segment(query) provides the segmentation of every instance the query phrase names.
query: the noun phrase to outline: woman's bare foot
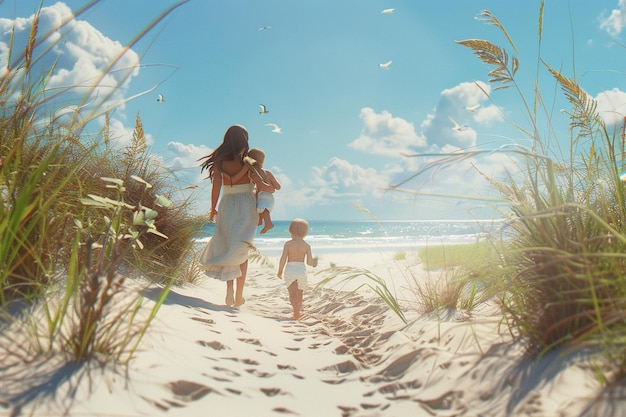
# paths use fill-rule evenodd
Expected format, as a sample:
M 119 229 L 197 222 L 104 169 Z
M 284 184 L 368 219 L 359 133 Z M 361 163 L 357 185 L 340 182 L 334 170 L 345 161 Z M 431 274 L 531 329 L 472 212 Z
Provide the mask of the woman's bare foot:
M 234 307 L 239 307 L 244 304 L 245 304 L 245 300 L 243 297 L 239 299 L 235 302 L 234 303 Z
M 226 296 L 225 303 L 227 306 L 231 306 L 235 305 L 234 294 L 232 290 L 231 288 L 231 290 L 227 290 L 227 294 Z

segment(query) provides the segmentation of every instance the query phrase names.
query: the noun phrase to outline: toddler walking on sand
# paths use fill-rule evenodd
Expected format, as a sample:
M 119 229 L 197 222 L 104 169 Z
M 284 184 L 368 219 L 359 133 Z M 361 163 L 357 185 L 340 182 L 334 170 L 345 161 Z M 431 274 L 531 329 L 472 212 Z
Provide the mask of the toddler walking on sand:
M 291 223 L 288 229 L 291 235 L 291 240 L 285 242 L 280 260 L 277 274 L 278 278 L 283 278 L 284 272 L 284 280 L 289 292 L 290 302 L 293 308 L 293 318 L 297 320 L 300 318 L 303 298 L 303 292 L 307 284 L 307 274 L 306 265 L 317 266 L 317 258 L 312 258 L 311 247 L 304 239 L 308 232 L 308 223 L 303 219 L 294 219 Z

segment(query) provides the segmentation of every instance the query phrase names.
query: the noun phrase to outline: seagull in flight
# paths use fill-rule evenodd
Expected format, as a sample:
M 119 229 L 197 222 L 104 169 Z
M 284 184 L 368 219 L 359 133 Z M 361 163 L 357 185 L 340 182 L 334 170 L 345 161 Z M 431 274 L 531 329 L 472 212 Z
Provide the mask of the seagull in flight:
M 466 126 L 468 125 L 461 125 L 452 118 L 453 117 L 448 116 L 448 117 L 453 124 L 454 126 L 452 129 L 456 131 L 461 131 L 468 127 Z
M 158 102 L 165 102 L 165 100 L 162 94 L 158 94 L 157 101 Z
M 264 26 L 260 27 L 256 30 L 260 31 L 267 30 L 267 29 L 271 29 L 271 26 Z
M 264 125 L 268 126 L 273 127 L 272 133 L 282 134 L 281 129 L 277 124 L 272 123 L 268 123 Z
M 259 104 L 259 105 L 261 109 L 260 114 L 267 114 L 268 112 L 268 111 L 265 105 L 263 104 Z
M 467 106 L 464 108 L 470 112 L 475 112 L 480 106 L 480 104 L 476 104 L 472 106 Z
M 388 8 L 390 9 L 385 9 L 380 13 L 385 14 L 393 14 L 393 13 L 395 9 L 393 8 Z
M 390 66 L 392 63 L 391 59 L 390 61 L 387 62 L 383 64 L 379 64 L 380 67 L 385 70 L 388 70 Z

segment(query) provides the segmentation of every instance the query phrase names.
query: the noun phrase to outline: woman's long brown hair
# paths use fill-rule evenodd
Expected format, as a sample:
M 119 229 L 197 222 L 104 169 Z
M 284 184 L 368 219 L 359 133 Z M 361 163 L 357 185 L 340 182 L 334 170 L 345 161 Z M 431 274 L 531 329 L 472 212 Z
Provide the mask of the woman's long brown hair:
M 201 163 L 201 173 L 208 169 L 208 178 L 213 179 L 216 169 L 223 172 L 222 165 L 222 161 L 229 161 L 237 159 L 241 150 L 245 150 L 244 157 L 249 148 L 248 139 L 248 133 L 244 126 L 238 125 L 233 125 L 227 129 L 224 135 L 223 142 L 210 154 L 198 159 Z

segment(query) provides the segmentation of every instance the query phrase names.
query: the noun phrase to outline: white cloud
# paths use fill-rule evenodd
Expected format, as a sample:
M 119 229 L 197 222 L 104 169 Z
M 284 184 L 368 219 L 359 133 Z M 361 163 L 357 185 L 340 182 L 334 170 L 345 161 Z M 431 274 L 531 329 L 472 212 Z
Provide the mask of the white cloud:
M 199 173 L 200 169 L 198 159 L 211 153 L 212 149 L 204 145 L 184 144 L 180 142 L 172 141 L 167 144 L 167 154 L 168 156 L 166 160 L 168 165 L 176 169 L 196 169 Z
M 613 9 L 609 15 L 601 19 L 600 28 L 604 30 L 611 35 L 615 36 L 621 33 L 626 23 L 626 0 L 618 0 L 618 9 Z
M 477 125 L 488 126 L 503 119 L 501 111 L 495 106 L 481 106 L 486 101 L 490 92 L 490 86 L 482 82 L 464 82 L 452 88 L 442 91 L 440 99 L 433 112 L 427 116 L 421 124 L 423 134 L 432 148 L 439 150 L 447 145 L 451 145 L 460 148 L 468 148 L 476 145 L 477 133 L 475 129 Z M 450 118 L 465 126 L 463 130 L 458 131 L 453 129 L 453 125 Z M 482 104 L 475 112 L 470 112 L 465 108 L 477 104 Z
M 44 74 L 53 69 L 46 84 L 48 102 L 56 108 L 47 110 L 47 114 L 58 114 L 57 110 L 81 104 L 80 115 L 82 120 L 87 120 L 103 109 L 117 109 L 115 116 L 119 119 L 115 126 L 118 134 L 132 132 L 132 128 L 123 127 L 124 116 L 123 111 L 127 87 L 139 73 L 139 57 L 135 52 L 108 38 L 86 21 L 74 19 L 70 8 L 62 2 L 58 2 L 53 5 L 41 8 L 38 30 L 38 40 L 40 44 L 33 50 L 32 72 Z M 0 17 L 0 62 L 5 68 L 13 30 L 13 61 L 19 57 L 15 51 L 23 51 L 28 40 L 34 16 L 26 18 L 7 19 Z M 20 90 L 19 79 L 16 79 L 16 90 Z M 122 141 L 131 139 L 124 137 Z
M 307 183 L 294 183 L 282 173 L 278 171 L 278 178 L 282 188 L 276 194 L 276 206 L 274 210 L 278 217 L 288 218 L 304 209 L 316 207 L 316 212 L 321 213 L 326 206 L 340 207 L 351 207 L 355 201 L 369 201 L 380 198 L 383 194 L 382 188 L 388 186 L 388 179 L 373 168 L 365 168 L 342 159 L 333 157 L 323 167 L 312 167 L 312 176 Z
M 372 194 L 380 191 L 380 188 L 387 186 L 386 178 L 381 177 L 374 168 L 364 168 L 334 156 L 324 167 L 313 167 L 313 178 L 311 182 L 313 186 L 318 187 L 321 194 L 326 197 L 343 197 L 347 196 L 352 197 Z
M 364 126 L 360 136 L 349 144 L 350 147 L 367 153 L 392 157 L 399 157 L 403 153 L 409 153 L 414 152 L 416 148 L 424 147 L 426 143 L 423 137 L 417 134 L 413 124 L 399 117 L 393 117 L 391 113 L 384 111 L 381 113 L 377 113 L 372 109 L 368 107 L 361 109 L 360 116 L 364 124 Z
M 601 92 L 595 97 L 597 104 L 597 111 L 607 126 L 612 126 L 623 121 L 624 117 L 626 114 L 626 93 L 616 88 Z
M 477 136 L 475 128 L 488 127 L 503 120 L 502 110 L 494 105 L 486 105 L 491 86 L 482 82 L 465 82 L 442 92 L 439 101 L 432 113 L 428 114 L 421 123 L 422 132 L 416 132 L 414 123 L 385 111 L 378 113 L 368 107 L 362 109 L 360 114 L 363 124 L 361 135 L 350 143 L 351 147 L 366 153 L 394 157 L 393 162 L 377 169 L 365 168 L 337 158 L 332 158 L 326 166 L 313 168 L 312 188 L 304 187 L 302 194 L 311 205 L 346 199 L 357 200 L 367 207 L 377 207 L 381 210 L 392 212 L 390 203 L 398 207 L 408 204 L 416 210 L 432 210 L 433 199 L 424 195 L 452 196 L 478 198 L 490 196 L 494 190 L 482 175 L 504 177 L 513 162 L 508 155 L 500 154 L 471 156 L 465 150 L 475 148 Z M 384 191 L 391 185 L 399 183 L 407 180 L 401 187 L 409 192 Z M 450 117 L 468 126 L 460 131 L 454 131 Z M 452 156 L 434 156 L 440 154 L 459 154 Z

